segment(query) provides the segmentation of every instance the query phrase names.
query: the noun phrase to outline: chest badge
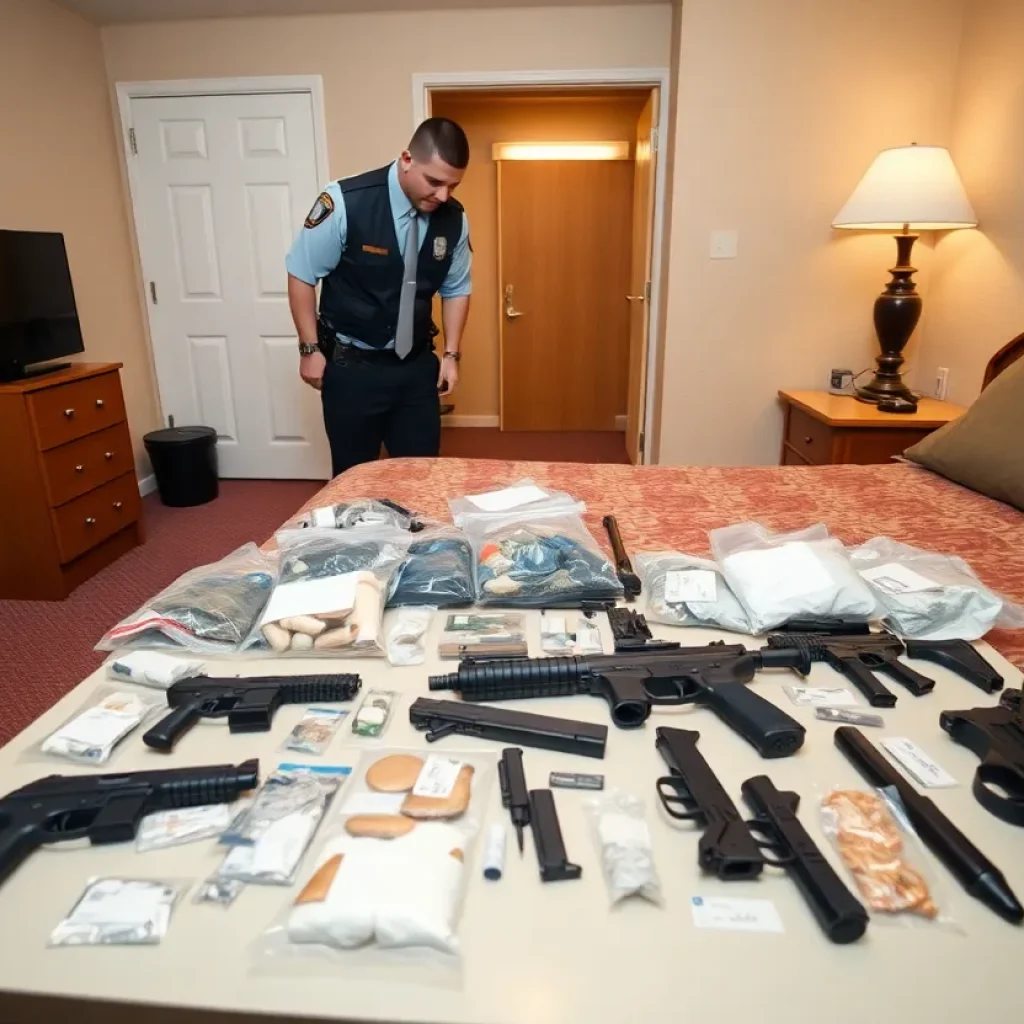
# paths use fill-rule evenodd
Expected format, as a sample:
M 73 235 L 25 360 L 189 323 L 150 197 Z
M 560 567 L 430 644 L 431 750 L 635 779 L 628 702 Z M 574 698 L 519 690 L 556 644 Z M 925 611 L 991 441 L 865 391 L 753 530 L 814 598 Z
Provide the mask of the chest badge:
M 433 242 L 433 255 L 435 260 L 440 261 L 446 257 L 448 249 L 446 236 L 436 236 Z

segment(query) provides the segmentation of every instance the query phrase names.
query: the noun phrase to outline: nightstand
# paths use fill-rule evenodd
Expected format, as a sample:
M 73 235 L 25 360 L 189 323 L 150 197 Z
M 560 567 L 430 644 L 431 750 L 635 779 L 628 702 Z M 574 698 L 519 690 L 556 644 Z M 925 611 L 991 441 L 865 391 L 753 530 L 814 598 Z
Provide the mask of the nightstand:
M 874 464 L 886 462 L 965 411 L 962 407 L 932 398 L 920 398 L 917 411 L 909 414 L 881 413 L 875 405 L 861 402 L 851 396 L 841 396 L 819 391 L 780 390 L 778 394 L 785 406 L 785 418 L 780 465 Z

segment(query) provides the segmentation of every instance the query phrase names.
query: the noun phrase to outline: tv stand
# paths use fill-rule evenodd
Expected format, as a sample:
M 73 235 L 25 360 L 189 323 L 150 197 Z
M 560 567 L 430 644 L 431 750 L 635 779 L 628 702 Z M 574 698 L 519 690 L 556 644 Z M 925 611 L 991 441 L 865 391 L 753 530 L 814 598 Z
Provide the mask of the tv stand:
M 73 365 L 69 362 L 53 362 L 30 365 L 8 365 L 4 370 L 0 370 L 0 382 L 7 383 L 31 379 L 68 369 Z

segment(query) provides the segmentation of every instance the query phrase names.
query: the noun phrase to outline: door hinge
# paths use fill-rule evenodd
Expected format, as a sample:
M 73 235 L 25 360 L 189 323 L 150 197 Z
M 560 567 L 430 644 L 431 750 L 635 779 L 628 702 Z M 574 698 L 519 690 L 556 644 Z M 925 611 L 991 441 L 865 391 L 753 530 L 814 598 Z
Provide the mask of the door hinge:
M 128 131 L 129 144 L 133 155 L 138 155 L 138 151 L 136 135 L 134 127 L 130 127 Z
M 149 289 L 152 302 L 154 305 L 158 303 L 156 285 L 154 281 L 149 281 Z
M 641 431 L 639 435 L 639 441 L 638 445 L 639 453 L 642 457 L 645 453 L 645 432 Z
M 655 127 L 651 129 L 651 148 L 653 153 L 657 153 L 659 150 L 659 129 Z
M 649 303 L 651 299 L 652 289 L 652 284 L 650 280 L 645 282 L 644 288 L 644 292 L 646 300 Z

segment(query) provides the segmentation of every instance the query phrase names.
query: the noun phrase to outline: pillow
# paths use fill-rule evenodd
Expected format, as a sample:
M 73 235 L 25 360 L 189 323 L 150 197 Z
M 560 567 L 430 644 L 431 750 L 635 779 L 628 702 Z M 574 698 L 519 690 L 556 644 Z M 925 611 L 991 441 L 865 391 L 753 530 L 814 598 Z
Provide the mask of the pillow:
M 1024 357 L 1007 369 L 986 388 L 964 415 L 947 424 L 904 452 L 906 458 L 971 489 L 1024 510 Z

